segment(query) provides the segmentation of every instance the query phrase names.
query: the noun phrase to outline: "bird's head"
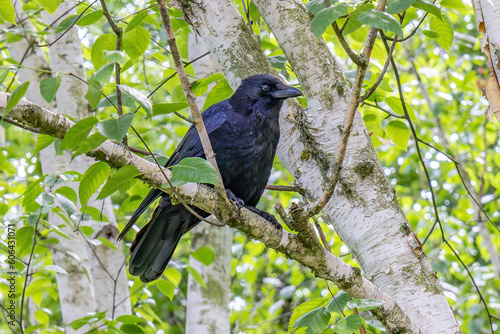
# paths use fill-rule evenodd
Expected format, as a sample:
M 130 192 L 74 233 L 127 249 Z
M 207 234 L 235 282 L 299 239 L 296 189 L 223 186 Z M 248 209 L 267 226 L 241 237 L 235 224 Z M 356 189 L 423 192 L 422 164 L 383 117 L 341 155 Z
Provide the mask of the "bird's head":
M 233 95 L 230 100 L 238 103 L 236 104 L 243 104 L 249 107 L 259 101 L 266 103 L 276 104 L 277 106 L 281 106 L 282 101 L 288 98 L 295 97 L 303 95 L 299 89 L 284 84 L 280 79 L 272 75 L 264 74 L 258 74 L 244 79 Z

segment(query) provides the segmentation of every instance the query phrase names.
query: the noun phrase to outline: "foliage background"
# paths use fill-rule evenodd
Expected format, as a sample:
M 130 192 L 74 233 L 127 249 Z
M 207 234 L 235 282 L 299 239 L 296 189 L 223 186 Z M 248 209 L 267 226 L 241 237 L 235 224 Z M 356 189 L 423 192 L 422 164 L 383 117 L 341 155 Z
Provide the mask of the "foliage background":
M 443 0 L 438 7 L 451 26 L 413 6 L 395 18 L 402 18 L 405 36 L 414 35 L 397 45 L 393 55 L 400 72 L 405 99 L 415 114 L 414 124 L 419 138 L 443 152 L 420 143 L 423 159 L 429 173 L 436 203 L 434 208 L 428 183 L 406 120 L 402 119 L 394 72 L 390 67 L 378 89 L 360 108 L 385 171 L 412 226 L 422 241 L 427 238 L 424 248 L 464 331 L 470 333 L 488 332 L 489 322 L 488 313 L 480 302 L 481 294 L 492 315 L 500 316 L 500 274 L 496 273 L 474 215 L 473 204 L 454 163 L 441 152 L 460 158 L 472 184 L 467 187 L 482 194 L 481 202 L 485 210 L 498 226 L 500 148 L 498 144 L 498 125 L 486 120 L 487 103 L 481 94 L 485 78 L 485 56 L 481 54 L 472 8 L 458 0 Z M 235 333 L 279 333 L 287 331 L 292 312 L 304 302 L 330 294 L 325 281 L 316 278 L 302 267 L 236 231 L 232 249 L 231 326 Z M 17 256 L 25 260 L 30 250 L 34 208 L 22 200 L 28 185 L 42 176 L 39 162 L 35 153 L 36 139 L 32 134 L 3 122 L 0 139 L 0 209 L 1 261 L 6 258 L 6 223 L 17 225 Z M 182 333 L 185 313 L 188 255 L 191 251 L 189 237 L 184 237 L 165 276 L 156 283 L 145 285 L 130 275 L 132 309 L 137 318 L 108 319 L 102 331 Z M 136 50 L 128 49 L 122 61 L 122 83 L 147 95 L 174 72 L 171 56 L 165 48 L 166 40 L 154 2 L 138 1 L 126 3 L 108 0 L 108 8 L 123 29 L 134 23 Z M 46 217 L 44 212 L 41 217 L 42 224 L 32 262 L 35 272 L 25 294 L 36 303 L 35 318 L 42 333 L 64 332 L 64 326 L 59 309 L 55 271 L 49 251 L 55 240 L 46 236 L 55 228 L 44 222 Z M 141 108 L 132 122 L 153 151 L 169 155 L 190 125 L 172 113 L 155 115 L 150 120 Z M 88 79 L 95 71 L 100 45 L 97 40 L 112 32 L 104 17 L 98 14 L 100 7 L 94 3 L 85 14 L 89 23 L 79 27 Z M 263 49 L 283 76 L 295 83 L 294 75 L 276 41 L 252 4 L 235 1 L 242 14 L 249 17 Z M 16 78 L 16 70 L 21 67 L 9 55 L 7 44 L 23 39 L 23 30 L 14 28 L 0 32 L 1 90 L 11 92 L 20 84 Z M 121 229 L 148 189 L 140 181 L 133 181 L 111 196 Z M 40 18 L 44 3 L 31 0 L 24 5 L 42 42 L 48 30 L 64 31 L 70 19 L 60 21 L 60 27 L 46 27 Z M 184 102 L 179 80 L 174 76 L 151 96 L 151 103 Z M 194 59 L 187 51 L 188 34 L 192 32 L 179 10 L 170 9 L 178 43 L 185 62 Z M 377 39 L 365 84 L 367 89 L 376 81 L 387 58 L 387 52 L 381 40 Z M 281 203 L 286 207 L 300 197 L 295 193 L 266 191 L 258 206 L 275 215 L 274 204 Z M 346 77 L 350 78 L 355 68 L 339 44 L 332 29 L 328 27 L 323 37 L 342 64 Z M 322 225 L 335 254 L 346 254 L 344 261 L 356 265 L 345 246 L 328 226 Z M 361 52 L 369 27 L 364 25 L 345 36 L 353 50 Z M 223 78 L 208 93 L 207 101 L 216 102 L 230 95 L 231 90 Z M 277 160 L 269 183 L 290 184 L 294 180 Z M 37 200 L 45 207 L 66 215 L 64 208 L 52 198 L 48 189 L 48 195 Z M 365 312 L 365 325 L 373 332 L 382 332 L 382 327 Z M 97 116 L 100 121 L 115 114 L 110 106 L 98 108 Z M 494 246 L 500 245 L 500 235 L 491 224 L 486 224 Z M 368 9 L 371 3 L 351 2 L 348 12 Z M 9 287 L 4 277 L 0 281 L 0 295 L 4 304 Z M 129 146 L 142 147 L 139 139 L 129 132 Z M 111 95 L 116 91 L 112 81 L 104 86 L 104 93 Z M 444 236 L 466 266 L 466 270 L 449 247 L 443 245 Z M 76 4 L 79 14 L 90 4 L 85 1 Z M 199 96 L 207 92 L 206 86 L 194 90 Z M 24 281 L 18 278 L 16 290 L 22 291 Z M 136 109 L 131 100 L 125 108 L 129 112 Z M 26 265 L 17 261 L 16 267 L 21 273 Z M 0 330 L 9 331 L 6 322 L 1 322 Z M 345 29 L 355 29 L 352 18 Z M 189 75 L 196 76 L 191 66 L 186 66 Z M 98 215 L 99 207 L 86 213 Z M 188 116 L 188 109 L 180 109 L 179 113 Z M 441 223 L 433 228 L 437 215 Z M 68 74 L 52 73 L 53 77 Z M 125 240 L 132 241 L 132 232 Z M 345 18 L 338 21 L 341 27 Z

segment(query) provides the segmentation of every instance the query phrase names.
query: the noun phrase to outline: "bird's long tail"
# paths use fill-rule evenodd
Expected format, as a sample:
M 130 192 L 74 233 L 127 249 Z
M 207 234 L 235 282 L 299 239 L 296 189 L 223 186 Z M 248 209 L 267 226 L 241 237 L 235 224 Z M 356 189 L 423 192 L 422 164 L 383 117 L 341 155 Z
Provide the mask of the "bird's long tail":
M 131 255 L 129 269 L 130 273 L 135 276 L 140 276 L 141 281 L 146 283 L 154 280 L 161 276 L 171 258 L 182 235 L 186 233 L 200 221 L 194 216 L 182 205 L 172 205 L 168 195 L 163 194 L 159 204 L 154 213 L 151 220 L 138 232 L 130 248 Z M 209 216 L 208 214 L 196 208 L 192 208 L 203 217 Z

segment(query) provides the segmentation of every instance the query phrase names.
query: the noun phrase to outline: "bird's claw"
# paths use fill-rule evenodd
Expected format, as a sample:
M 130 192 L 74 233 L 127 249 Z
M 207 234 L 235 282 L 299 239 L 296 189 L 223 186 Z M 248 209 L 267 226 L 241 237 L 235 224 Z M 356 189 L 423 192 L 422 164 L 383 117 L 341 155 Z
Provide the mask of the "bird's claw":
M 273 224 L 275 228 L 279 229 L 277 230 L 282 230 L 282 226 L 277 220 L 274 215 L 270 214 L 266 212 L 262 212 L 264 213 L 260 216 L 263 218 L 267 220 Z
M 230 189 L 226 189 L 226 192 L 228 199 L 234 202 L 238 208 L 239 209 L 243 208 L 245 205 L 244 201 L 236 196 Z

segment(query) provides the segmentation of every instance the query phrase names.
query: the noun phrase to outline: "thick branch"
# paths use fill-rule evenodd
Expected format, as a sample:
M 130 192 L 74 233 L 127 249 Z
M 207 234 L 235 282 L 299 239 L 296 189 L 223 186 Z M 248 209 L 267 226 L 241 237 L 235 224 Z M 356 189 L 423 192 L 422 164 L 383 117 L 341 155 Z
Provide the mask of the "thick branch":
M 403 329 L 409 332 L 416 333 L 421 332 L 417 327 L 396 304 L 394 300 L 362 276 L 359 269 L 346 264 L 323 248 L 316 248 L 312 249 L 297 236 L 284 230 L 279 230 L 266 220 L 246 209 L 231 213 L 224 210 L 223 206 L 219 203 L 217 194 L 209 187 L 189 182 L 178 189 L 181 196 L 192 204 L 208 212 L 213 213 L 220 221 L 226 221 L 230 226 L 238 229 L 255 239 L 262 241 L 265 245 L 306 266 L 312 270 L 316 276 L 330 280 L 346 291 L 354 298 L 374 298 L 384 301 L 384 305 L 373 312 L 377 317 L 386 323 L 387 328 L 392 331 L 399 331 Z M 40 130 L 56 138 L 63 139 L 67 132 L 74 123 L 64 116 L 52 112 L 23 99 L 18 105 L 9 112 L 6 116 L 17 122 Z M 143 173 L 138 177 L 143 181 L 159 189 L 165 181 L 161 173 L 157 172 L 157 166 L 135 155 L 122 146 L 106 141 L 87 155 L 106 162 L 113 167 L 118 168 L 128 165 L 134 165 Z M 10 94 L 0 92 L 0 114 L 4 111 L 7 99 Z M 172 189 L 162 189 L 168 193 L 172 193 Z M 170 177 L 170 170 L 165 173 Z

